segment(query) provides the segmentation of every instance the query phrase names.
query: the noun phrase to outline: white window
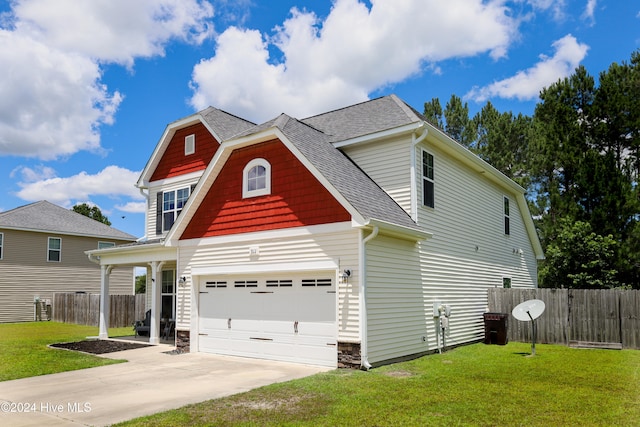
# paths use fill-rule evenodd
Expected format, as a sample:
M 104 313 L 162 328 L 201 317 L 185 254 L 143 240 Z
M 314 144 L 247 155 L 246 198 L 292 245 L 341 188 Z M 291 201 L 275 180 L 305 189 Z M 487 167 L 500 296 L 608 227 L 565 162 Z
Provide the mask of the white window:
M 271 168 L 269 163 L 264 159 L 259 158 L 251 161 L 246 165 L 243 171 L 243 198 L 253 197 L 270 194 L 271 192 Z
M 48 255 L 47 260 L 50 262 L 61 262 L 61 238 L 48 237 Z
M 111 242 L 107 242 L 99 241 L 98 244 L 98 249 L 103 249 L 108 248 L 115 247 L 115 243 Z
M 161 314 L 161 319 L 175 319 L 175 279 L 174 270 L 163 270 L 162 273 L 161 305 L 162 303 Z
M 159 214 L 157 219 L 161 227 L 156 228 L 159 233 L 170 230 L 173 224 L 185 205 L 189 197 L 191 189 L 188 187 L 172 191 L 167 191 L 163 193 L 159 193 L 159 198 L 158 203 L 160 204 L 158 210 Z
M 510 224 L 509 203 L 509 198 L 505 196 L 504 199 L 503 205 L 504 217 L 504 234 L 506 235 L 510 235 Z
M 4 250 L 3 252 L 4 238 L 4 234 L 2 233 L 0 233 L 0 260 L 4 259 L 3 258 L 3 256 Z
M 422 151 L 422 166 L 423 188 L 423 205 L 427 207 L 434 208 L 435 206 L 435 195 L 434 172 L 434 157 L 429 153 L 425 151 Z
M 185 147 L 184 152 L 185 156 L 187 155 L 194 154 L 195 152 L 195 134 L 192 134 L 185 137 Z

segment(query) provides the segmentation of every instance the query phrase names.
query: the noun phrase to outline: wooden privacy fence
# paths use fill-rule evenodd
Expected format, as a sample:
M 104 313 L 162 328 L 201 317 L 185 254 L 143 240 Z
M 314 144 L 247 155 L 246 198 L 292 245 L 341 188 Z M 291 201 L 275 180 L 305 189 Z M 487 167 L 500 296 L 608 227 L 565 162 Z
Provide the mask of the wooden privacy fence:
M 54 293 L 52 308 L 54 321 L 94 326 L 99 326 L 100 302 L 100 294 L 64 293 Z M 132 326 L 135 321 L 144 319 L 145 313 L 145 294 L 139 294 L 137 295 L 110 295 L 110 304 L 109 327 L 119 327 Z
M 545 311 L 536 322 L 537 330 L 537 342 L 584 346 L 640 349 L 640 290 L 595 290 L 573 289 L 513 289 L 491 288 L 488 292 L 488 307 L 490 312 L 509 313 L 507 335 L 509 340 L 525 342 L 531 341 L 531 329 L 530 322 L 517 321 L 511 314 L 513 308 L 521 302 L 532 299 L 538 299 L 545 302 Z

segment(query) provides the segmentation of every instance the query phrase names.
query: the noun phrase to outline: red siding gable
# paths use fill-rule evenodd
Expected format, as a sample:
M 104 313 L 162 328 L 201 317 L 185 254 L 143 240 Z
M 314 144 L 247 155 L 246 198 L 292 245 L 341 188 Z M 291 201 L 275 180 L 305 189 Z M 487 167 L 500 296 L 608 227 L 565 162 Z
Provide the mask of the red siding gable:
M 219 144 L 202 123 L 198 123 L 176 131 L 152 176 L 151 181 L 169 178 L 205 169 L 211 160 L 219 146 Z M 185 137 L 192 134 L 195 134 L 195 153 L 189 155 L 185 155 Z
M 232 153 L 182 235 L 181 239 L 208 237 L 322 224 L 347 221 L 351 220 L 351 215 L 286 147 L 279 140 L 275 140 L 236 150 Z M 252 159 L 263 158 L 271 164 L 271 194 L 267 195 L 243 199 L 242 194 L 243 169 Z

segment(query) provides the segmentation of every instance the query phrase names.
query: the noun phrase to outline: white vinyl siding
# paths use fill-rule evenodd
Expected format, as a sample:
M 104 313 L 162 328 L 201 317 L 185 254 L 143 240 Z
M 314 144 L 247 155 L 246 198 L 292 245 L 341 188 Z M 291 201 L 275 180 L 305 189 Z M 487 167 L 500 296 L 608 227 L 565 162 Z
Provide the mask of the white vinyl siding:
M 189 329 L 192 315 L 192 289 L 199 285 L 189 282 L 194 279 L 191 275 L 191 268 L 223 266 L 236 266 L 239 273 L 245 268 L 267 264 L 279 264 L 298 265 L 306 262 L 331 261 L 336 263 L 340 272 L 347 267 L 353 272 L 347 283 L 338 283 L 337 300 L 338 307 L 338 340 L 345 339 L 356 342 L 359 338 L 358 322 L 359 316 L 358 305 L 359 291 L 358 274 L 358 246 L 359 232 L 354 230 L 293 237 L 260 239 L 260 233 L 256 233 L 256 240 L 225 243 L 223 239 L 214 238 L 201 241 L 182 241 L 178 253 L 178 276 L 184 276 L 188 278 L 187 286 L 178 288 L 177 317 L 177 329 Z M 259 255 L 251 255 L 249 247 L 259 247 Z M 208 240 L 217 244 L 207 244 Z M 337 276 L 337 271 L 333 273 Z
M 367 292 L 366 299 L 368 323 L 368 359 L 371 364 L 408 355 L 421 353 L 434 348 L 422 339 L 433 333 L 433 326 L 428 323 L 428 313 L 426 313 L 425 292 L 421 282 L 418 247 L 415 243 L 384 236 L 379 236 L 369 242 L 366 249 L 367 257 Z
M 411 209 L 411 143 L 410 138 L 406 138 L 345 147 L 341 148 L 354 162 L 382 188 L 404 209 L 409 213 Z
M 477 173 L 465 167 L 434 147 L 427 146 L 437 161 L 436 169 L 438 186 L 436 197 L 437 209 L 419 209 L 419 221 L 434 237 L 420 244 L 422 256 L 421 263 L 426 305 L 430 305 L 434 300 L 451 305 L 450 327 L 446 336 L 447 343 L 452 345 L 479 339 L 483 330 L 482 313 L 486 311 L 487 301 L 487 287 L 503 287 L 503 277 L 511 277 L 512 288 L 537 286 L 537 262 L 517 203 L 510 203 L 510 235 L 504 235 L 504 189 L 490 182 Z M 430 339 L 435 341 L 435 334 L 430 334 Z M 420 179 L 418 194 L 422 193 Z

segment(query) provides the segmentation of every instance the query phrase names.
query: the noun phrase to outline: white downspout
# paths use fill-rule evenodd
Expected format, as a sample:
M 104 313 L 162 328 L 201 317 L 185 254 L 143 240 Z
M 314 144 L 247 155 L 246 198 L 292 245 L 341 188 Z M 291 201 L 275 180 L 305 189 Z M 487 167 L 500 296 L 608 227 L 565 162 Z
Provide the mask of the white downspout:
M 424 121 L 420 125 L 412 135 L 411 154 L 410 176 L 411 208 L 411 217 L 417 224 L 418 220 L 418 198 L 417 191 L 416 150 L 416 146 L 425 139 L 428 133 L 428 129 Z M 415 134 L 421 129 L 423 129 L 419 136 Z
M 360 291 L 359 295 L 360 311 L 359 309 L 360 317 L 361 345 L 361 366 L 368 371 L 372 366 L 368 360 L 368 343 L 367 316 L 366 293 L 367 286 L 366 273 L 366 244 L 377 236 L 379 231 L 379 227 L 375 226 L 372 232 L 366 237 L 361 238 L 360 258 Z M 360 231 L 362 237 L 364 230 Z

